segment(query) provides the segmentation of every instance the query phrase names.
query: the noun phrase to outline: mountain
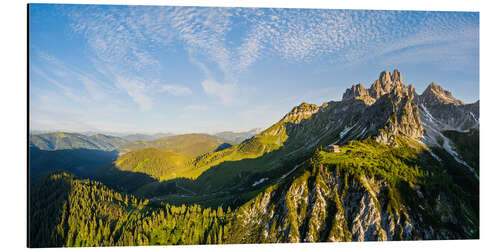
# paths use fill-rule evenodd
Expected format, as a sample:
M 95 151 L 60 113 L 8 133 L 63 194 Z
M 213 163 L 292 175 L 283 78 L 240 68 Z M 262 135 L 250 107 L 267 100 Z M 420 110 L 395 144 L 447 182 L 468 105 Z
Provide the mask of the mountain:
M 135 133 L 137 134 L 132 134 L 121 136 L 123 138 L 130 142 L 137 141 L 151 141 L 159 139 L 165 137 L 172 136 L 175 134 L 169 133 L 165 133 L 147 134 L 143 134 Z
M 128 143 L 120 146 L 118 149 L 121 153 L 128 152 L 133 150 L 149 148 L 154 148 L 179 153 L 189 157 L 194 157 L 209 152 L 214 151 L 222 144 L 226 143 L 233 144 L 233 142 L 207 134 L 186 134 L 182 135 L 170 136 L 150 141 L 137 141 Z
M 477 239 L 479 235 L 479 102 L 466 105 L 434 82 L 419 96 L 412 85 L 404 85 L 402 73 L 383 71 L 368 89 L 359 83 L 346 90 L 341 101 L 332 101 L 319 105 L 304 103 L 292 108 L 282 119 L 258 134 L 231 147 L 217 149 L 216 144 L 199 143 L 201 135 L 173 136 L 151 142 L 130 143 L 122 148 L 123 153 L 107 171 L 112 174 L 84 190 L 96 190 L 108 185 L 125 192 L 136 201 L 131 203 L 104 198 L 114 208 L 127 214 L 117 219 L 108 215 L 108 210 L 100 209 L 94 214 L 104 222 L 93 225 L 91 217 L 80 219 L 82 224 L 101 234 L 103 245 L 136 245 L 189 243 L 242 243 L 344 241 L 450 239 Z M 67 216 L 62 212 L 48 229 L 60 246 L 97 245 L 100 241 L 87 234 L 75 234 L 78 224 L 65 226 Z M 186 227 L 171 227 L 180 222 L 171 210 L 194 211 L 193 224 L 208 216 L 224 226 L 209 234 L 204 226 L 187 235 L 186 242 L 176 238 Z M 63 211 L 84 212 L 73 204 L 61 202 Z M 340 152 L 331 152 L 324 148 L 332 143 L 340 146 Z M 81 196 L 81 204 L 92 204 L 93 199 Z M 80 183 L 90 182 L 72 177 L 59 177 Z M 48 204 L 47 198 L 40 194 L 38 204 Z M 50 186 L 58 178 L 49 177 L 44 185 Z M 199 205 L 210 209 L 200 215 Z M 121 175 L 126 176 L 126 181 L 119 181 Z M 149 221 L 137 227 L 139 221 Z M 114 225 L 124 225 L 118 231 Z M 105 191 L 114 197 L 113 191 Z
M 182 135 L 170 136 L 151 141 L 137 141 L 126 144 L 118 148 L 120 155 L 113 163 L 96 170 L 93 175 L 96 179 L 104 182 L 115 188 L 122 190 L 133 191 L 144 185 L 154 182 L 154 180 L 159 181 L 181 177 L 189 177 L 194 158 L 210 152 L 217 152 L 231 147 L 232 142 L 207 134 L 186 134 Z M 133 182 L 134 177 L 139 179 Z M 158 190 L 165 190 L 165 188 L 161 188 Z M 171 193 L 171 191 L 166 191 L 166 193 Z
M 226 140 L 231 141 L 238 143 L 240 143 L 245 140 L 250 138 L 255 135 L 261 132 L 262 130 L 258 128 L 257 128 L 244 132 L 236 132 L 226 131 L 218 133 L 215 134 L 215 136 L 222 138 Z
M 180 153 L 173 152 L 152 148 L 146 148 L 144 149 L 134 150 L 119 157 L 115 163 L 116 168 L 123 171 L 128 171 L 144 173 L 154 178 L 161 179 L 176 177 L 175 173 L 187 163 L 190 159 L 190 158 Z
M 371 138 L 384 145 L 398 148 L 398 136 L 413 141 L 432 155 L 438 157 L 435 151 L 444 150 L 465 169 L 469 169 L 470 164 L 462 160 L 455 150 L 455 146 L 451 140 L 439 145 L 427 143 L 427 134 L 424 109 L 426 104 L 418 105 L 420 98 L 415 92 L 413 85 L 405 86 L 400 71 L 395 70 L 392 74 L 384 70 L 368 90 L 359 92 L 355 89 L 366 89 L 360 85 L 347 90 L 342 101 L 333 101 L 319 105 L 303 103 L 295 107 L 278 122 L 255 136 L 227 149 L 215 152 L 209 151 L 186 163 L 182 171 L 176 170 L 167 179 L 201 196 L 211 195 L 221 200 L 236 202 L 233 196 L 228 194 L 235 192 L 254 192 L 253 184 L 261 179 L 266 179 L 264 184 L 268 183 L 289 171 L 312 155 L 314 149 L 328 145 L 332 143 L 342 145 L 352 141 Z M 162 183 L 152 183 L 137 192 L 148 197 L 162 196 L 161 192 L 155 192 Z M 470 110 L 474 108 L 470 105 L 463 105 Z M 478 155 L 469 158 L 475 160 Z M 178 178 L 187 178 L 191 180 L 183 180 Z M 463 106 L 457 106 L 460 110 Z
M 118 147 L 128 142 L 124 139 L 119 137 L 110 136 L 101 134 L 97 134 L 90 136 L 88 136 L 76 133 L 54 132 L 55 133 L 39 134 L 32 134 L 29 136 L 30 146 L 35 146 L 42 150 L 51 150 L 70 149 L 79 148 L 100 150 L 104 150 L 108 151 L 116 149 Z
M 318 150 L 311 160 L 283 179 L 268 187 L 254 198 L 236 210 L 236 222 L 229 243 L 271 242 L 361 241 L 394 240 L 449 239 L 478 238 L 478 208 L 470 205 L 474 199 L 470 198 L 467 192 L 446 174 L 431 174 L 437 170 L 437 165 L 431 156 L 417 157 L 419 153 L 413 146 L 400 142 L 400 147 L 404 147 L 405 157 L 401 157 L 401 148 L 396 150 L 373 141 L 355 142 L 342 148 L 342 153 L 323 152 Z M 435 169 L 421 167 L 423 163 Z

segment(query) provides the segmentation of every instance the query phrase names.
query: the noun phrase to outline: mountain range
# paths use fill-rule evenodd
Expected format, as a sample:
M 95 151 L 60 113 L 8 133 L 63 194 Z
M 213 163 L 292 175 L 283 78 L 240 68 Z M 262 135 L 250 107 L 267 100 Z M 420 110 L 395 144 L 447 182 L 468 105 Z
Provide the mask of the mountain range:
M 29 139 L 30 147 L 36 147 L 43 150 L 54 150 L 78 148 L 101 150 L 107 151 L 116 149 L 119 146 L 127 143 L 128 141 L 122 138 L 101 134 L 97 134 L 89 136 L 81 134 L 76 133 L 56 132 L 51 133 L 39 134 L 30 134 Z
M 240 143 L 245 140 L 250 138 L 258 134 L 263 130 L 259 128 L 255 128 L 248 131 L 240 132 L 238 132 L 226 131 L 214 134 L 216 136 L 233 142 Z
M 413 85 L 404 85 L 402 73 L 383 71 L 368 89 L 358 83 L 345 90 L 342 100 L 326 102 L 321 105 L 303 103 L 295 107 L 278 122 L 238 144 L 226 139 L 196 134 L 167 137 L 149 142 L 118 143 L 115 147 L 122 155 L 100 168 L 93 168 L 87 180 L 71 174 L 58 172 L 38 179 L 33 189 L 40 194 L 30 201 L 42 213 L 33 215 L 33 226 L 44 228 L 31 233 L 33 246 L 70 246 L 289 242 L 454 239 L 473 239 L 479 237 L 479 101 L 466 105 L 436 83 L 430 83 L 422 94 L 417 94 Z M 61 139 L 48 143 L 35 136 L 34 146 L 50 150 L 77 145 Z M 77 204 L 67 202 L 75 199 L 84 204 L 93 204 L 99 212 L 89 217 L 83 216 Z M 81 223 L 98 234 L 76 234 L 81 226 L 70 224 L 78 217 Z M 62 190 L 59 196 L 44 197 L 42 188 Z M 206 220 L 208 225 L 191 231 L 190 226 Z M 63 204 L 49 213 L 43 204 Z M 330 144 L 340 145 L 340 152 L 332 152 L 326 148 Z M 93 196 L 78 191 L 87 189 L 97 193 Z M 139 221 L 147 221 L 146 226 L 135 227 Z M 52 215 L 48 219 L 40 216 L 45 212 Z M 190 232 L 183 239 L 178 232 Z M 116 213 L 129 216 L 116 217 Z M 184 224 L 184 219 L 194 224 Z M 104 151 L 110 147 L 101 146 Z

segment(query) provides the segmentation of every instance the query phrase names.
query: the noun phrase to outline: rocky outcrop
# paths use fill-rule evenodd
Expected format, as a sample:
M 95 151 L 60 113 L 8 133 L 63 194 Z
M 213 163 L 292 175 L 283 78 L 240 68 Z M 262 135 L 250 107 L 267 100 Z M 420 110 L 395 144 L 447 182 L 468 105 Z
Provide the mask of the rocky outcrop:
M 304 119 L 306 119 L 310 117 L 317 112 L 320 108 L 320 107 L 314 104 L 310 104 L 303 102 L 305 103 L 302 103 L 298 106 L 294 107 L 288 114 L 286 114 L 283 120 L 287 122 L 299 123 L 300 122 Z
M 458 218 L 444 210 L 452 211 L 456 208 L 441 194 L 438 201 L 432 201 L 410 205 L 398 205 L 400 201 L 387 194 L 391 192 L 397 192 L 383 180 L 370 179 L 365 176 L 352 176 L 345 172 L 331 172 L 322 165 L 318 165 L 305 171 L 301 174 L 270 187 L 236 211 L 235 225 L 229 238 L 229 243 L 274 242 L 364 241 L 443 239 L 461 238 L 457 234 L 447 229 L 447 225 L 459 225 Z M 423 222 L 422 216 L 426 216 L 433 209 L 437 209 L 444 215 L 442 227 L 438 227 Z M 416 200 L 422 201 L 420 190 L 416 187 L 411 192 L 406 194 L 408 199 L 414 196 Z M 242 232 L 254 232 L 250 234 Z M 425 209 L 429 210 L 423 213 Z
M 342 101 L 344 101 L 358 98 L 359 97 L 368 97 L 369 95 L 369 91 L 361 84 L 357 84 L 356 85 L 352 85 L 352 86 L 350 89 L 346 89 L 345 93 L 343 94 Z
M 392 76 L 388 71 L 384 71 L 380 74 L 379 79 L 374 81 L 369 90 L 369 93 L 372 98 L 377 99 L 386 94 L 390 92 L 394 89 L 401 88 L 405 87 L 404 86 L 400 72 L 396 69 L 394 69 Z
M 418 140 L 423 134 L 423 127 L 419 117 L 419 112 L 415 100 L 415 90 L 413 85 L 406 86 L 403 82 L 401 74 L 396 68 L 392 74 L 387 71 L 382 72 L 377 80 L 374 81 L 369 90 L 365 89 L 361 84 L 353 85 L 351 89 L 347 89 L 343 96 L 343 101 L 358 99 L 364 101 L 368 106 L 359 119 L 364 123 L 369 124 L 367 130 L 372 132 L 376 136 L 377 140 L 386 144 L 390 144 L 394 143 L 394 136 L 401 134 Z
M 384 70 L 367 90 L 362 84 L 354 85 L 343 94 L 343 103 L 352 100 L 361 100 L 367 105 L 366 110 L 361 117 L 362 121 L 368 123 L 366 130 L 376 137 L 379 142 L 390 144 L 394 142 L 393 137 L 398 134 L 405 135 L 417 140 L 421 140 L 430 146 L 440 146 L 436 141 L 442 141 L 440 132 L 445 130 L 466 131 L 479 128 L 479 102 L 471 104 L 465 104 L 439 85 L 432 82 L 421 95 L 416 94 L 414 85 L 404 85 L 401 73 L 396 69 L 391 73 Z
M 441 132 L 445 131 L 452 131 L 467 132 L 472 129 L 479 129 L 479 101 L 471 104 L 465 104 L 461 101 L 455 98 L 449 91 L 445 90 L 440 86 L 433 82 L 432 82 L 421 95 L 416 95 L 415 102 L 418 106 L 421 121 L 424 127 L 425 134 L 421 141 L 430 146 L 447 146 L 442 143 L 448 141 Z M 453 147 L 452 144 L 447 150 L 451 152 L 449 149 Z
M 417 101 L 420 104 L 422 104 L 426 106 L 431 106 L 439 104 L 444 104 L 461 105 L 465 104 L 463 102 L 455 98 L 449 91 L 445 90 L 439 85 L 433 82 L 431 82 L 422 94 L 418 96 Z

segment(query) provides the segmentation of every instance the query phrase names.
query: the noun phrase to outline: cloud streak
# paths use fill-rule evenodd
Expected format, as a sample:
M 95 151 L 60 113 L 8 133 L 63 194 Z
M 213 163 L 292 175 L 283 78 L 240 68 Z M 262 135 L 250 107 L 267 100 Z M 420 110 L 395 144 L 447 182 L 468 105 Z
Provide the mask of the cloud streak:
M 214 80 L 208 79 L 204 80 L 201 84 L 205 93 L 206 93 L 210 96 L 216 97 L 219 98 L 224 105 L 233 105 L 237 103 L 235 96 L 237 91 L 237 87 L 236 84 L 232 83 L 220 83 Z
M 162 86 L 161 86 L 159 90 L 161 92 L 167 92 L 175 96 L 180 96 L 192 94 L 192 93 L 191 89 L 188 88 L 180 85 L 176 85 L 166 84 Z
M 167 51 L 177 43 L 182 43 L 184 48 L 189 54 L 192 62 L 203 71 L 207 79 L 215 79 L 229 84 L 223 88 L 206 79 L 203 88 L 208 90 L 207 94 L 219 97 L 224 104 L 230 102 L 226 94 L 217 94 L 209 91 L 217 86 L 229 93 L 238 87 L 239 73 L 246 71 L 259 61 L 271 58 L 279 58 L 292 63 L 308 63 L 319 60 L 332 65 L 350 65 L 380 58 L 393 52 L 419 46 L 458 41 L 464 37 L 470 37 L 469 43 L 463 43 L 464 46 L 477 46 L 477 13 L 385 11 L 354 10 L 287 9 L 227 8 L 122 6 L 108 6 L 104 9 L 100 6 L 70 8 L 69 15 L 73 22 L 73 30 L 85 36 L 93 52 L 99 59 L 101 64 L 116 65 L 111 68 L 115 75 L 137 74 L 162 70 L 162 61 L 153 51 L 163 50 Z M 428 61 L 445 60 L 461 52 L 454 49 L 443 54 L 428 55 Z M 188 90 L 166 87 L 164 90 L 174 95 L 187 94 Z M 143 79 L 147 82 L 153 82 L 160 79 Z M 222 75 L 214 74 L 221 71 Z
M 290 84 L 290 92 L 277 93 L 275 103 L 286 103 L 287 107 L 297 100 L 322 100 L 330 97 L 326 92 L 325 78 L 350 66 L 366 65 L 385 68 L 389 65 L 408 64 L 438 65 L 456 71 L 469 68 L 479 47 L 478 13 L 348 10 L 256 8 L 226 8 L 98 5 L 47 5 L 60 11 L 53 14 L 58 20 L 69 21 L 70 32 L 50 31 L 59 36 L 48 40 L 40 39 L 43 48 L 35 48 L 29 57 L 39 60 L 30 66 L 30 79 L 42 93 L 55 90 L 59 101 L 81 107 L 88 105 L 102 106 L 108 102 L 122 109 L 137 112 L 136 119 L 142 121 L 148 119 L 163 124 L 173 117 L 154 107 L 175 106 L 175 111 L 208 111 L 207 101 L 223 104 L 225 109 L 247 110 L 246 117 L 252 117 L 268 108 L 277 108 L 267 103 L 261 103 L 257 92 L 263 89 L 269 90 L 282 89 Z M 63 43 L 82 51 L 83 59 L 61 54 L 59 50 L 47 45 L 49 40 Z M 299 82 L 310 79 L 310 84 L 321 91 L 312 93 Z M 281 67 L 290 67 L 298 71 L 281 77 Z M 259 72 L 259 76 L 252 75 L 264 67 L 269 67 Z M 328 91 L 337 92 L 337 87 L 331 87 Z M 176 102 L 181 99 L 190 101 L 185 103 Z M 296 80 L 290 78 L 300 74 Z M 310 71 L 312 78 L 306 78 Z M 216 113 L 216 107 L 209 111 Z

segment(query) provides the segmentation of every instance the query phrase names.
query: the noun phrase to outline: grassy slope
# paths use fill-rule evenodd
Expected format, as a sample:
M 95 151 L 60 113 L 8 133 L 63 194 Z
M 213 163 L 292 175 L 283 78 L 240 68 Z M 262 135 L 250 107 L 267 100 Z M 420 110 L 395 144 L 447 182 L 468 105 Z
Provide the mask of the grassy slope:
M 184 135 L 170 136 L 159 139 L 152 141 L 138 141 L 126 144 L 120 147 L 119 150 L 121 152 L 128 152 L 134 150 L 148 148 L 154 148 L 179 153 L 184 155 L 188 157 L 195 157 L 204 153 L 211 152 L 217 149 L 220 145 L 224 143 L 228 143 L 232 144 L 232 142 L 213 136 L 206 134 L 186 134 Z
M 177 177 L 177 173 L 182 170 L 185 164 L 191 159 L 179 153 L 162 150 L 154 148 L 147 148 L 132 151 L 120 156 L 115 162 L 116 167 L 121 170 L 124 171 L 138 172 L 143 173 L 160 180 L 169 179 Z
M 441 172 L 444 167 L 425 152 L 426 148 L 416 143 L 405 143 L 400 140 L 399 148 L 390 148 L 370 140 L 355 141 L 343 147 L 341 153 L 319 152 L 313 156 L 309 162 L 288 177 L 271 185 L 237 210 L 235 226 L 231 231 L 230 243 L 321 241 L 335 241 L 358 240 L 359 234 L 356 219 L 362 217 L 364 212 L 357 211 L 361 208 L 358 203 L 364 193 L 373 201 L 376 216 L 380 213 L 381 221 L 374 220 L 376 237 L 371 240 L 393 239 L 477 238 L 479 231 L 478 211 L 474 210 L 469 190 L 461 186 L 448 175 Z M 413 225 L 415 232 L 407 228 L 405 221 L 409 221 Z M 388 223 L 395 223 L 393 231 Z
M 360 236 L 350 232 L 356 229 L 349 216 L 355 215 L 357 210 L 345 205 L 357 199 L 356 193 L 367 193 L 382 216 L 389 216 L 397 223 L 393 239 L 417 239 L 429 237 L 420 232 L 428 226 L 432 226 L 436 233 L 430 237 L 477 238 L 478 232 L 478 217 L 471 207 L 468 192 L 441 170 L 447 168 L 426 153 L 425 148 L 417 143 L 400 142 L 398 148 L 391 148 L 368 139 L 363 141 L 354 141 L 342 147 L 341 153 L 317 152 L 309 160 L 284 178 L 278 178 L 245 194 L 251 196 L 249 201 L 233 212 L 217 212 L 213 209 L 203 210 L 198 206 L 174 207 L 124 196 L 104 187 L 100 183 L 86 180 L 79 180 L 66 175 L 53 177 L 34 185 L 32 207 L 33 228 L 50 227 L 49 231 L 34 230 L 31 237 L 47 246 L 140 245 L 165 244 L 195 244 L 212 242 L 215 237 L 226 243 L 239 243 L 350 240 Z M 388 227 L 383 222 L 376 222 L 376 239 L 387 239 Z M 408 236 L 404 234 L 405 220 L 410 220 L 417 231 Z M 67 188 L 53 187 L 54 181 Z M 422 191 L 424 198 L 417 196 L 417 190 Z M 400 216 L 407 218 L 401 221 L 395 219 Z M 198 196 L 191 199 L 198 199 L 208 196 Z M 95 209 L 92 214 L 86 207 Z M 54 204 L 52 209 L 47 204 Z M 243 194 L 232 194 L 236 197 Z
M 311 113 L 318 106 L 303 104 L 295 108 L 281 120 L 256 136 L 230 148 L 216 152 L 210 152 L 202 155 L 187 163 L 185 167 L 176 169 L 175 174 L 176 178 L 162 178 L 168 182 L 156 182 L 150 183 L 137 190 L 135 194 L 144 197 L 154 197 L 177 203 L 190 203 L 198 201 L 205 204 L 216 205 L 217 202 L 227 204 L 239 204 L 251 197 L 261 185 L 253 186 L 258 181 L 264 179 L 264 183 L 280 177 L 310 156 L 315 146 L 319 144 L 326 145 L 338 139 L 339 134 L 344 128 L 345 124 L 337 124 L 333 126 L 327 126 L 328 120 L 328 112 Z M 167 195 L 157 191 L 166 190 L 172 183 L 190 191 L 176 193 L 167 191 Z

